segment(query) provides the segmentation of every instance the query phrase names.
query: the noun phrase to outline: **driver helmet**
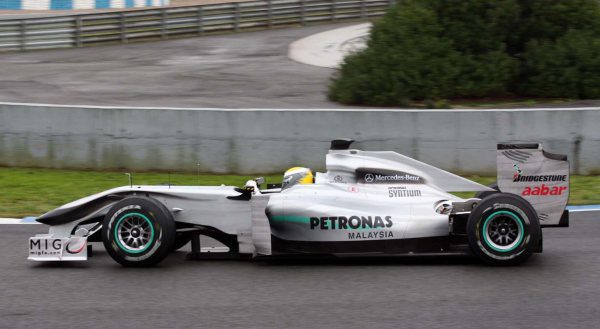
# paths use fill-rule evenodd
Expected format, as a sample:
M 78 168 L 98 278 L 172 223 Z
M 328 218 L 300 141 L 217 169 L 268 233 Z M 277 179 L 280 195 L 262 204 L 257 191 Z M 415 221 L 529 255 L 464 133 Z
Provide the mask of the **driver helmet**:
M 282 190 L 290 188 L 298 184 L 310 184 L 314 183 L 314 177 L 312 172 L 309 168 L 301 167 L 294 167 L 287 170 L 284 174 L 282 185 Z

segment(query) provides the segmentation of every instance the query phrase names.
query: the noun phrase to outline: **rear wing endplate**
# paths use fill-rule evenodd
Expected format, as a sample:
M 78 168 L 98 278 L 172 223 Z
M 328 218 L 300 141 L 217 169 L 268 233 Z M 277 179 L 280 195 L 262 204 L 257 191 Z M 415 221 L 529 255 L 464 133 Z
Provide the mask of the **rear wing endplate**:
M 542 226 L 568 226 L 568 214 L 565 210 L 569 196 L 570 169 L 568 160 L 566 155 L 549 153 L 543 150 L 541 144 L 535 143 L 525 144 L 498 144 L 497 151 L 497 175 L 499 191 L 516 194 L 524 198 L 535 208 Z

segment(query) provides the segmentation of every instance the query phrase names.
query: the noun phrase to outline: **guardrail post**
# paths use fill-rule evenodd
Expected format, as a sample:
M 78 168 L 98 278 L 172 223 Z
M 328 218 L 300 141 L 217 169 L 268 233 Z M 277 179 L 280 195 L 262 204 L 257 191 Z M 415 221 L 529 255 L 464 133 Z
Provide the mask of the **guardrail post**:
M 271 0 L 267 0 L 268 10 L 267 9 L 268 15 L 268 28 L 272 28 L 273 26 L 273 21 L 272 6 L 272 2 Z
M 168 38 L 167 27 L 167 20 L 166 22 L 167 15 L 166 10 L 165 8 L 161 8 L 161 37 L 162 39 L 166 39 Z
M 300 13 L 301 25 L 304 26 L 306 25 L 305 12 L 305 0 L 300 0 L 301 11 Z
M 76 16 L 75 19 L 75 46 L 77 47 L 81 47 L 82 45 L 81 35 L 82 25 L 82 19 L 84 19 L 80 16 Z
M 331 19 L 332 21 L 336 21 L 336 0 L 331 0 Z
M 234 30 L 235 32 L 239 32 L 240 26 L 240 6 L 239 2 L 237 2 L 235 3 L 234 22 Z
M 23 51 L 27 50 L 26 49 L 26 35 L 27 25 L 26 20 L 22 20 L 20 26 L 20 49 Z
M 119 17 L 121 40 L 122 43 L 126 43 L 128 42 L 126 32 L 126 25 L 124 12 L 120 12 Z
M 201 6 L 197 8 L 197 31 L 198 35 L 203 35 L 204 32 L 203 27 L 203 6 L 202 8 Z

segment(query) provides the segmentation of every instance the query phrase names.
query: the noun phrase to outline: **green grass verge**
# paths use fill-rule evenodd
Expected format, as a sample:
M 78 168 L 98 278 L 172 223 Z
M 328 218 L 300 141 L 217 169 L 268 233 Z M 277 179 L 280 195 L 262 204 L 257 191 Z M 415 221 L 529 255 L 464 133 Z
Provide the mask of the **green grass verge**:
M 109 172 L 14 168 L 0 168 L 0 217 L 12 217 L 37 216 L 61 205 L 85 196 L 115 187 L 128 185 L 128 178 L 121 172 Z M 170 175 L 170 180 L 173 185 L 224 185 L 242 186 L 248 179 L 257 176 L 245 175 L 198 175 L 189 173 L 183 174 L 175 173 Z M 572 176 L 571 181 L 571 191 L 570 204 L 600 204 L 600 176 Z M 165 184 L 169 182 L 169 173 L 134 173 L 134 184 L 147 185 Z M 468 178 L 486 185 L 495 181 L 495 177 L 466 176 Z M 267 182 L 276 183 L 281 182 L 281 175 L 265 175 Z M 458 193 L 463 197 L 470 197 L 473 193 Z

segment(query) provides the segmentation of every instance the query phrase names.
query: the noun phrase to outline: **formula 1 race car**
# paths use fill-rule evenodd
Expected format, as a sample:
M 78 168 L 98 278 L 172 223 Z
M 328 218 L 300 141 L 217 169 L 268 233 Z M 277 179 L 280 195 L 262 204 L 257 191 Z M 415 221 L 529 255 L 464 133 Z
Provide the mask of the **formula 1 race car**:
M 86 260 L 92 242 L 101 242 L 114 260 L 125 266 L 150 266 L 158 263 L 171 252 L 191 242 L 190 258 L 217 257 L 242 258 L 302 255 L 357 256 L 471 253 L 490 265 L 510 265 L 522 262 L 533 253 L 542 251 L 542 227 L 568 227 L 569 164 L 566 156 L 548 153 L 538 144 L 499 144 L 497 150 L 498 182 L 492 187 L 487 187 L 392 151 L 362 151 L 350 148 L 353 140 L 341 139 L 332 141 L 326 160 L 326 172 L 313 174 L 306 168 L 293 168 L 286 173 L 282 184 L 261 189 L 264 179 L 249 180 L 243 188 L 227 186 L 128 186 L 111 189 L 64 205 L 41 216 L 36 221 L 50 226 L 49 233 L 30 238 L 28 259 L 38 261 L 63 261 Z M 224 245 L 219 248 L 200 248 L 200 235 L 210 237 Z M 474 198 L 462 199 L 448 192 L 477 192 Z

